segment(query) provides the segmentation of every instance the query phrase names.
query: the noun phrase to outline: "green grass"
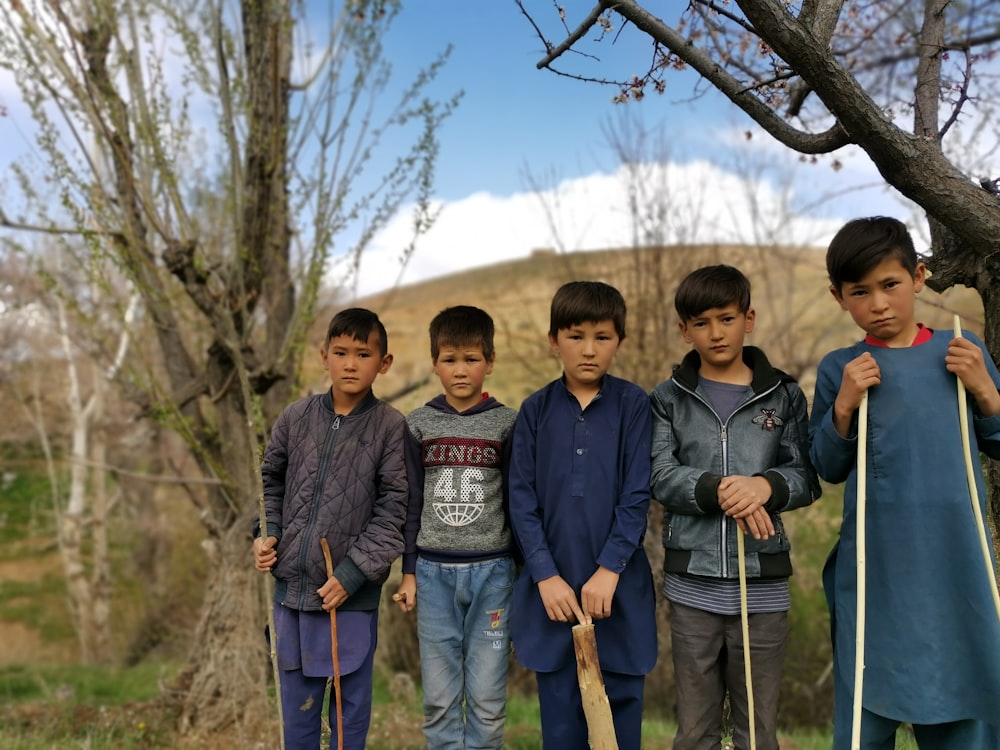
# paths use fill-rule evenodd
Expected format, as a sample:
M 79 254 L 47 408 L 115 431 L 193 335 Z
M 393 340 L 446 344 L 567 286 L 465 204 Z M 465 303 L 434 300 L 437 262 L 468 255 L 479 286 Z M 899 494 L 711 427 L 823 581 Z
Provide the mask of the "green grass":
M 172 674 L 177 665 L 171 664 L 143 663 L 130 668 L 71 665 L 62 665 L 42 667 L 19 665 L 0 667 L 0 701 L 10 703 L 53 700 L 72 691 L 72 702 L 86 706 L 119 705 L 131 702 L 144 702 L 157 697 L 159 681 Z
M 0 746 L 7 750 L 47 750 L 51 748 L 91 750 L 137 750 L 141 748 L 169 748 L 177 745 L 171 724 L 160 717 L 152 700 L 158 696 L 160 683 L 174 674 L 177 664 L 145 663 L 132 668 L 65 666 L 40 667 L 20 666 L 0 668 Z M 371 750 L 416 750 L 423 747 L 419 689 L 401 693 L 383 675 L 376 675 L 375 706 L 368 746 Z M 509 698 L 505 748 L 512 750 L 541 750 L 540 724 L 537 698 L 514 694 Z M 647 716 L 643 725 L 643 747 L 649 750 L 668 747 L 676 730 L 672 722 Z M 831 744 L 830 732 L 817 730 L 782 731 L 780 735 L 798 750 L 828 750 Z M 902 730 L 897 740 L 896 750 L 917 750 L 909 731 Z
M 170 727 L 158 718 L 155 708 L 148 702 L 158 695 L 160 681 L 171 674 L 176 665 L 147 663 L 128 669 L 66 665 L 47 667 L 10 666 L 0 669 L 0 746 L 8 750 L 40 750 L 52 748 L 77 748 L 91 750 L 128 750 L 171 746 Z

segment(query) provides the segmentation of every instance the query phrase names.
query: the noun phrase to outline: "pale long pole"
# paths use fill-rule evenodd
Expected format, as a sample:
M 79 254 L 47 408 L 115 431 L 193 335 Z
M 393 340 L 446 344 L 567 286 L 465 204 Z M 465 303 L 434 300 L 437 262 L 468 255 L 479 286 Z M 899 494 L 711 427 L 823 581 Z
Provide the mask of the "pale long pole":
M 865 552 L 866 540 L 865 532 L 868 415 L 868 391 L 861 396 L 858 413 L 856 530 L 856 623 L 853 709 L 851 743 L 852 750 L 860 750 L 860 738 L 862 707 L 865 629 L 866 590 Z
M 996 576 L 979 501 L 978 490 L 975 479 L 969 433 L 966 390 L 962 380 L 956 376 L 960 425 L 967 480 L 970 497 L 982 553 L 998 618 L 1000 620 L 1000 592 L 998 592 Z M 954 338 L 962 338 L 962 333 L 960 317 L 956 314 L 954 318 Z
M 269 653 L 277 700 L 276 704 L 279 727 L 279 750 L 285 750 L 284 723 L 281 686 L 281 672 L 278 661 L 277 650 L 278 633 L 275 626 L 273 594 L 273 577 L 269 572 L 265 578 L 266 606 L 268 622 L 269 644 Z M 267 528 L 267 520 L 263 492 L 258 495 L 258 509 L 261 537 L 262 541 L 268 539 Z M 260 468 L 254 452 L 256 475 L 260 477 Z M 250 434 L 254 434 L 252 420 L 249 426 L 252 430 Z
M 755 714 L 754 697 L 752 678 L 748 613 L 747 594 L 747 582 L 745 552 L 745 532 L 739 528 L 737 532 L 738 546 L 738 567 L 742 632 L 743 640 L 744 666 L 749 724 L 750 750 L 756 750 Z

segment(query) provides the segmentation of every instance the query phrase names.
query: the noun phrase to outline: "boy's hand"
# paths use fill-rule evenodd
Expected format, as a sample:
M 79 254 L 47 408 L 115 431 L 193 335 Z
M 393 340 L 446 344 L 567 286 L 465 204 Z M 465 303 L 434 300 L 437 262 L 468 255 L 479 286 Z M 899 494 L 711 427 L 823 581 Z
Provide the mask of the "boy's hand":
M 776 531 L 773 525 L 773 522 L 766 510 L 761 507 L 744 517 L 735 519 L 737 524 L 742 531 L 751 535 L 758 540 L 762 540 L 767 539 L 775 535 Z
M 327 611 L 334 610 L 348 598 L 348 593 L 336 577 L 330 577 L 327 581 L 317 592 L 323 601 L 323 609 Z
M 598 568 L 588 581 L 583 586 L 581 592 L 581 602 L 583 611 L 594 620 L 604 619 L 611 615 L 612 601 L 616 590 L 620 575 L 602 566 Z
M 537 587 L 547 614 L 550 620 L 557 622 L 577 622 L 583 624 L 588 624 L 592 622 L 591 618 L 583 612 L 578 602 L 574 591 L 562 577 L 557 575 L 538 582 Z
M 410 612 L 416 607 L 416 581 L 415 574 L 403 574 L 401 583 L 396 592 L 393 596 L 393 600 L 403 612 Z
M 949 344 L 945 359 L 946 369 L 960 378 L 966 389 L 973 397 L 984 416 L 992 416 L 1000 412 L 1000 395 L 986 367 L 982 350 L 973 343 L 963 338 L 953 338 Z
M 833 419 L 836 430 L 843 438 L 848 436 L 853 415 L 859 406 L 863 395 L 870 388 L 880 383 L 880 370 L 875 359 L 869 352 L 865 352 L 857 358 L 847 363 L 844 368 L 841 385 L 833 407 Z
M 277 560 L 276 550 L 277 540 L 274 536 L 270 536 L 265 539 L 258 537 L 253 540 L 253 549 L 255 568 L 261 572 L 269 572 Z
M 771 496 L 772 490 L 770 483 L 765 477 L 757 476 L 730 475 L 723 478 L 718 487 L 717 494 L 720 507 L 726 514 L 735 518 L 744 518 L 764 506 Z

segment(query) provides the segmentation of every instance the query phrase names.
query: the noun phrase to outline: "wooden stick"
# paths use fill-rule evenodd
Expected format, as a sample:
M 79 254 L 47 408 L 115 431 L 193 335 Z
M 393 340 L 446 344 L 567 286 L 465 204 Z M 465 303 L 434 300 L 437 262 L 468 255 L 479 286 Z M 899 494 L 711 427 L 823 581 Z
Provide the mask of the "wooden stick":
M 587 724 L 591 750 L 619 750 L 609 701 L 607 696 L 598 658 L 594 625 L 589 623 L 575 625 L 572 629 L 582 703 Z
M 856 532 L 856 627 L 854 689 L 851 746 L 852 750 L 859 750 L 862 706 L 864 658 L 866 591 L 865 552 L 866 539 L 865 532 L 867 456 L 868 410 L 868 391 L 862 395 L 858 411 Z
M 737 526 L 738 552 L 738 567 L 740 598 L 740 608 L 744 653 L 744 668 L 747 698 L 749 725 L 750 750 L 756 750 L 755 715 L 754 695 L 752 680 L 749 626 L 747 598 L 747 582 L 745 552 L 745 532 Z
M 343 750 L 343 714 L 340 681 L 340 670 L 337 629 L 336 608 L 330 610 L 333 674 L 333 687 L 335 695 L 337 746 L 339 750 Z M 333 578 L 333 568 L 330 550 L 326 538 L 321 538 L 320 542 L 324 557 L 328 578 Z
M 272 665 L 273 678 L 277 695 L 277 710 L 279 725 L 279 744 L 280 750 L 285 750 L 284 724 L 281 689 L 281 682 L 280 671 L 277 654 L 277 645 L 278 635 L 275 628 L 272 576 L 268 574 L 265 581 L 265 587 L 267 606 L 270 657 Z M 266 513 L 263 492 L 258 497 L 258 508 L 261 538 L 264 542 L 268 538 Z
M 997 587 L 996 575 L 987 538 L 981 509 L 979 503 L 979 495 L 975 479 L 969 433 L 966 390 L 962 378 L 956 378 L 957 383 L 958 403 L 961 433 L 968 487 L 980 544 L 997 614 L 1000 620 L 1000 592 Z M 954 318 L 954 338 L 961 338 L 962 334 L 960 317 L 956 314 Z

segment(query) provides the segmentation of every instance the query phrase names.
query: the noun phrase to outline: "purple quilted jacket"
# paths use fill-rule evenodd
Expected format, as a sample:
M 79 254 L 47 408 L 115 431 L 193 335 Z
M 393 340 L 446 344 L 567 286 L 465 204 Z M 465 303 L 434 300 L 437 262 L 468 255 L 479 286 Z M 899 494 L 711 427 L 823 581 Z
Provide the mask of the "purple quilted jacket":
M 285 408 L 276 421 L 261 465 L 268 534 L 278 538 L 277 561 L 271 572 L 277 580 L 275 601 L 298 610 L 321 610 L 321 600 L 315 591 L 328 580 L 320 539 L 327 538 L 334 564 L 334 575 L 351 595 L 340 610 L 376 610 L 382 584 L 403 548 L 402 529 L 406 514 L 407 488 L 403 446 L 406 424 L 403 415 L 371 394 L 347 416 L 334 414 L 330 391 L 297 401 Z

